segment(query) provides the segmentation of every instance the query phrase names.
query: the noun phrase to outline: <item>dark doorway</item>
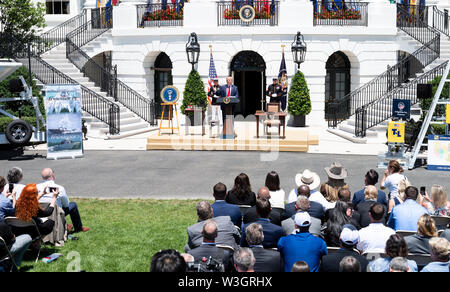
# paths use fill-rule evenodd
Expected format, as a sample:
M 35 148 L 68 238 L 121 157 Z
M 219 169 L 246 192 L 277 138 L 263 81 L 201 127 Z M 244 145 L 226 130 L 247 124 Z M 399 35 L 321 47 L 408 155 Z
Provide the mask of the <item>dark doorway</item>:
M 158 56 L 155 61 L 154 67 L 155 73 L 154 78 L 155 100 L 156 118 L 161 118 L 161 103 L 162 101 L 160 95 L 161 91 L 165 86 L 169 85 L 173 85 L 172 70 L 172 63 L 170 59 L 166 54 L 162 52 Z
M 261 99 L 265 100 L 263 95 L 265 86 L 265 72 L 266 66 L 264 60 L 258 53 L 251 51 L 242 51 L 233 58 L 230 68 L 231 74 L 234 78 L 234 84 L 238 87 L 240 102 L 235 109 L 235 116 L 240 114 L 245 117 L 249 115 L 253 115 L 258 110 L 262 110 Z
M 341 99 L 350 92 L 350 62 L 347 56 L 343 52 L 339 51 L 330 56 L 326 63 L 325 95 L 325 103 L 335 100 Z M 325 106 L 326 111 L 325 113 L 325 117 L 327 120 L 329 114 L 327 110 L 329 107 Z

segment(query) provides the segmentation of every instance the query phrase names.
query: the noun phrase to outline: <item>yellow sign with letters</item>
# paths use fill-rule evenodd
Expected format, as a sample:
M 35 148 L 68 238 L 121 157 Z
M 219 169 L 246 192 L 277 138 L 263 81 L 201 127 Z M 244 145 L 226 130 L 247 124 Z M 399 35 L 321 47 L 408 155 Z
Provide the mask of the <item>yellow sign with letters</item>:
M 450 104 L 447 104 L 446 107 L 446 123 L 449 124 L 450 124 Z
M 404 143 L 405 141 L 405 123 L 403 122 L 389 122 L 388 129 L 388 143 Z

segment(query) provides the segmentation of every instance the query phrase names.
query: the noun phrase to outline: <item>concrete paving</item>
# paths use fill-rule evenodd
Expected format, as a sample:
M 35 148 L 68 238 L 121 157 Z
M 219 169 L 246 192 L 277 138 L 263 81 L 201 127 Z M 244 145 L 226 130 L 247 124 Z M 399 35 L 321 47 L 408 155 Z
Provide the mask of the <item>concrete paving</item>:
M 54 161 L 45 159 L 46 152 L 37 150 L 24 151 L 25 156 L 19 156 L 15 152 L 4 150 L 0 152 L 1 175 L 6 176 L 8 169 L 14 166 L 22 167 L 24 174 L 23 183 L 39 182 L 41 168 L 50 167 L 55 171 L 57 182 L 65 186 L 70 197 L 123 198 L 148 198 L 169 199 L 212 198 L 212 189 L 214 184 L 221 181 L 231 188 L 235 177 L 242 172 L 248 173 L 254 191 L 264 184 L 266 174 L 273 169 L 279 173 L 282 187 L 287 195 L 295 186 L 294 175 L 307 168 L 318 173 L 323 181 L 327 178 L 323 167 L 329 166 L 333 161 L 338 161 L 347 168 L 349 175 L 347 182 L 353 192 L 362 188 L 365 172 L 371 168 L 377 169 L 377 156 L 298 153 L 274 153 L 274 161 L 265 161 L 268 153 L 245 152 L 147 151 L 85 151 L 85 157 L 79 159 Z M 450 196 L 450 172 L 429 171 L 424 168 L 418 168 L 404 173 L 417 188 L 423 185 L 429 190 L 434 183 L 444 185 Z M 384 170 L 378 169 L 380 177 Z

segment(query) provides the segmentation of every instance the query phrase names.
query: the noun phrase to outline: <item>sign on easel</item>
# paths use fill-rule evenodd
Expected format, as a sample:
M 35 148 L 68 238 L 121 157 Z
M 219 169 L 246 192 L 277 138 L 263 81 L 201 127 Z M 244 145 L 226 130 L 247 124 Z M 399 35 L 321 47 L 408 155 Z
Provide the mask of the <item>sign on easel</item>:
M 427 169 L 431 170 L 450 171 L 450 136 L 428 135 L 428 150 L 427 165 Z
M 73 158 L 83 157 L 82 120 L 82 112 L 81 89 L 80 85 L 73 85 L 67 84 L 65 85 L 49 85 L 45 86 L 45 101 L 47 129 L 47 159 Z
M 446 123 L 449 124 L 450 124 L 450 104 L 447 104 L 446 107 Z
M 388 143 L 404 143 L 405 141 L 405 123 L 403 122 L 395 122 L 393 121 L 388 123 Z

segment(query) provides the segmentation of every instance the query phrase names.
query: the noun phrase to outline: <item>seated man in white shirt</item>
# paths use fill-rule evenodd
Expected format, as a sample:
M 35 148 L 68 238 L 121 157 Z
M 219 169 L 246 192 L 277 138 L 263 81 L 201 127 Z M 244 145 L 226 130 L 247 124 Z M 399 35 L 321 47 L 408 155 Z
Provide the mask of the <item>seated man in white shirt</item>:
M 383 218 L 385 214 L 384 206 L 379 203 L 374 203 L 371 207 L 369 212 L 370 222 L 369 226 L 366 227 L 359 230 L 360 240 L 356 248 L 362 253 L 369 252 L 380 253 L 384 253 L 386 244 L 387 241 L 392 234 L 396 232 L 392 229 L 383 225 Z
M 58 206 L 63 209 L 67 217 L 69 213 L 73 224 L 74 225 L 68 224 L 67 229 L 70 232 L 73 226 L 75 232 L 85 232 L 91 230 L 87 227 L 83 227 L 80 215 L 78 209 L 77 204 L 73 202 L 70 202 L 64 187 L 56 184 L 55 182 L 55 175 L 51 168 L 45 168 L 41 174 L 44 182 L 37 184 L 38 192 L 42 192 L 47 186 L 49 188 L 47 193 L 40 198 L 39 203 L 47 203 L 51 202 L 52 194 L 50 188 L 57 188 L 59 191 L 59 195 L 56 202 Z

